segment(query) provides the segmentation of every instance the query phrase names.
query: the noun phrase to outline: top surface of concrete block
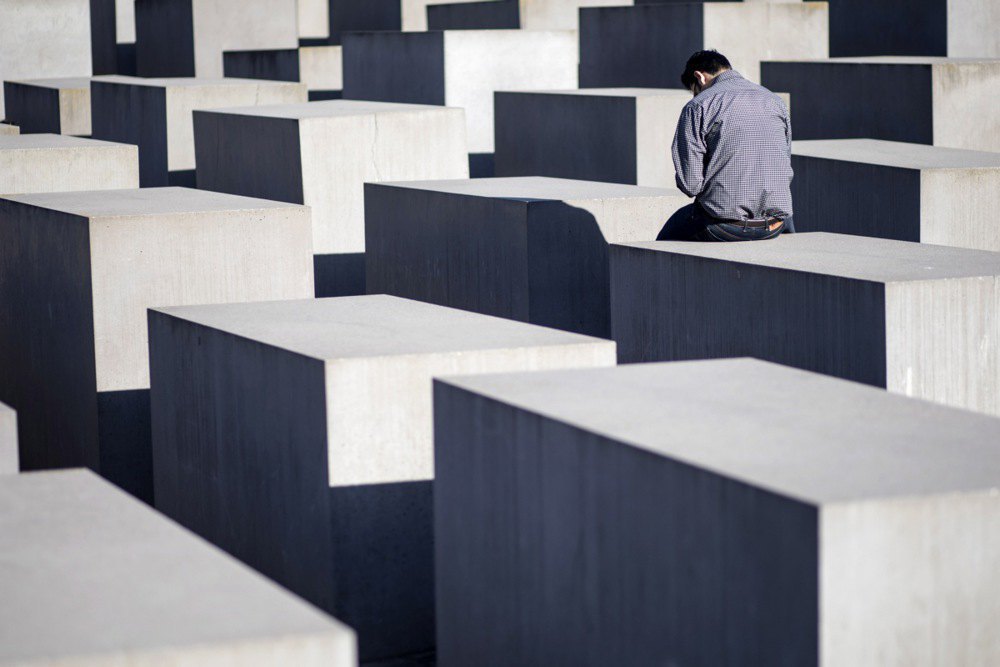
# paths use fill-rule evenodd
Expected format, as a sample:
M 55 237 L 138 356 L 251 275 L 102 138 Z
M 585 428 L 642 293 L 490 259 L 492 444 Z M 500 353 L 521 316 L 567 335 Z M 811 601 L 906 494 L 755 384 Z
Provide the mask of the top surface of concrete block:
M 396 182 L 386 182 L 379 185 L 434 191 L 471 196 L 522 201 L 570 201 L 648 197 L 679 196 L 679 191 L 675 190 L 622 184 L 543 177 L 506 177 L 459 180 Z
M 9 82 L 25 85 L 52 89 L 56 90 L 79 89 L 89 89 L 91 80 L 91 77 L 63 77 L 59 78 L 20 79 Z
M 472 350 L 507 349 L 553 345 L 593 344 L 600 339 L 386 295 L 366 296 L 154 309 L 169 315 L 320 360 L 444 353 Z
M 1000 59 L 992 58 L 977 58 L 965 57 L 961 58 L 918 56 L 865 56 L 863 57 L 842 57 L 819 59 L 768 59 L 767 62 L 794 62 L 835 64 L 839 63 L 852 64 L 900 65 L 946 65 L 987 64 L 1000 63 Z
M 949 148 L 918 144 L 870 139 L 837 139 L 827 140 L 793 141 L 792 155 L 920 170 L 934 169 L 1000 168 L 1000 153 Z
M 132 216 L 149 216 L 217 211 L 253 210 L 285 208 L 304 208 L 294 204 L 178 187 L 124 190 L 26 194 L 4 197 L 12 201 L 89 218 Z
M 730 359 L 699 362 L 628 365 L 605 369 L 445 378 L 447 383 L 608 438 L 815 504 L 1000 489 L 1000 420 L 894 395 L 873 388 L 753 359 Z
M 172 77 L 148 78 L 113 75 L 98 77 L 97 80 L 104 83 L 109 83 L 168 88 L 205 87 L 249 85 L 254 86 L 298 86 L 297 82 L 273 81 L 257 79 L 194 77 Z
M 671 97 L 688 101 L 693 98 L 689 91 L 681 89 L 627 87 L 617 87 L 615 88 L 596 88 L 553 90 L 519 90 L 501 91 L 506 92 L 542 94 L 592 96 L 621 97 Z
M 122 147 L 127 145 L 118 143 L 60 134 L 25 134 L 21 135 L 10 135 L 0 136 L 0 150 L 33 150 L 112 147 Z
M 0 663 L 23 665 L 90 665 L 129 664 L 137 667 L 168 664 L 231 665 L 279 664 L 345 666 L 354 664 L 353 632 L 87 471 L 63 471 L 9 476 L 0 479 L 0 548 L 5 566 L 0 571 Z
M 408 113 L 439 110 L 446 107 L 441 106 L 353 100 L 329 100 L 294 104 L 251 106 L 211 109 L 211 112 L 253 116 L 293 119 L 325 118 L 357 116 L 388 113 Z
M 784 234 L 772 241 L 722 244 L 663 241 L 623 244 L 628 246 L 723 261 L 884 283 L 1000 275 L 1000 253 L 850 235 L 819 233 Z

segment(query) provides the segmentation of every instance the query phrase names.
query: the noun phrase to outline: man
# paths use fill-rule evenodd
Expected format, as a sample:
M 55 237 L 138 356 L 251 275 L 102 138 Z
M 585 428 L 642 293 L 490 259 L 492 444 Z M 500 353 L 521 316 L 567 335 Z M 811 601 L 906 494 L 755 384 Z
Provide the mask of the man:
M 793 231 L 790 185 L 793 176 L 790 162 L 791 132 L 788 110 L 780 98 L 765 88 L 747 80 L 734 70 L 725 56 L 712 50 L 697 52 L 691 56 L 680 79 L 695 97 L 684 108 L 678 123 L 672 149 L 677 187 L 696 201 L 674 213 L 658 238 L 706 241 L 739 241 L 771 239 L 786 231 Z

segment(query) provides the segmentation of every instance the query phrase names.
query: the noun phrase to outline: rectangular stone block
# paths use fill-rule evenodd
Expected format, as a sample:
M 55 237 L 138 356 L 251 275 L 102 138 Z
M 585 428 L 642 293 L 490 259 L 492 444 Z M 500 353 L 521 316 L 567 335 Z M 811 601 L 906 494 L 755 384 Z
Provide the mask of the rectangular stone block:
M 299 103 L 308 100 L 305 84 L 245 79 L 204 79 L 182 78 L 148 79 L 114 76 L 94 80 L 91 85 L 93 138 L 139 145 L 140 154 L 140 181 L 143 187 L 171 185 L 195 186 L 195 151 L 192 111 L 201 109 L 253 105 Z
M 675 173 L 671 155 L 673 135 L 682 110 L 692 97 L 689 91 L 675 89 L 597 88 L 580 90 L 499 92 L 495 93 L 495 176 L 545 176 L 635 184 L 646 186 L 675 188 Z M 789 96 L 782 95 L 787 105 Z
M 307 86 L 310 100 L 336 99 L 342 95 L 342 46 L 310 46 L 290 49 L 251 51 L 229 51 L 224 54 L 224 69 L 226 77 L 303 82 Z
M 401 0 L 401 14 L 402 30 L 412 32 L 422 32 L 428 30 L 427 17 L 427 11 L 429 6 L 442 4 L 453 4 L 461 2 L 478 2 L 481 0 Z
M 223 76 L 223 52 L 235 50 L 285 49 L 298 47 L 298 6 L 296 0 L 142 0 L 135 6 L 136 36 L 136 71 L 142 77 L 184 77 L 217 78 Z
M 401 20 L 402 4 L 411 0 L 332 0 L 329 7 L 330 23 L 330 44 L 341 44 L 344 34 L 351 32 L 389 31 L 398 32 L 401 28 Z
M 1000 257 L 998 253 L 839 234 L 807 233 L 786 235 L 767 242 L 720 244 L 658 242 L 613 246 L 611 252 L 612 330 L 623 362 L 751 356 L 885 388 L 911 396 L 1000 415 Z
M 385 293 L 590 335 L 607 337 L 611 336 L 608 244 L 655 239 L 669 216 L 689 201 L 680 191 L 613 184 L 535 177 L 365 184 L 365 213 L 367 284 L 369 293 Z
M 433 458 L 430 379 L 439 375 L 613 365 L 614 343 L 382 295 L 151 310 L 149 315 L 156 508 L 311 602 L 343 619 L 358 632 L 362 660 L 426 651 L 434 646 L 432 499 Z
M 21 134 L 19 128 L 15 125 L 0 122 L 0 136 L 8 136 Z
M 0 198 L 0 302 L 6 305 L 0 312 L 0 399 L 19 411 L 22 468 L 28 469 L 87 466 L 141 498 L 151 501 L 152 487 L 148 391 L 149 383 L 146 308 L 157 306 L 311 297 L 313 289 L 310 215 L 307 207 L 181 188 L 164 188 L 22 195 Z
M 426 8 L 428 25 L 431 30 L 472 29 L 576 30 L 579 26 L 578 17 L 581 7 L 622 5 L 622 0 L 487 0 L 472 2 L 459 0 L 459 2 L 437 3 Z
M 761 82 L 761 60 L 781 58 L 826 58 L 828 54 L 828 10 L 826 2 L 763 3 L 724 2 L 645 4 L 632 7 L 585 8 L 580 11 L 580 87 L 591 88 L 631 86 L 661 88 L 681 88 L 680 78 L 687 60 L 693 52 L 708 48 L 717 49 L 727 56 L 735 69 L 754 82 Z M 795 99 L 795 91 L 785 88 L 768 86 L 773 90 L 790 91 Z
M 7 405 L 0 403 L 0 475 L 14 474 L 19 472 L 19 461 L 18 438 L 16 412 Z
M 47 0 L 38 2 L 21 0 L 0 0 L 0 81 L 17 80 L 26 78 L 91 76 L 92 70 L 90 12 L 90 0 Z M 0 119 L 5 117 L 4 91 L 0 90 Z
M 91 190 L 137 188 L 139 184 L 138 150 L 135 146 L 61 135 L 43 134 L 0 136 L 0 194 L 13 194 Z
M 1000 90 L 1000 59 L 968 59 L 909 57 L 870 57 L 866 58 L 840 58 L 795 62 L 767 62 L 762 65 L 762 84 L 772 89 L 790 92 L 794 105 L 795 123 L 793 128 L 795 139 L 814 139 L 869 138 L 977 150 L 1000 151 L 1000 106 L 995 103 Z M 879 102 L 856 104 L 855 100 L 877 100 Z
M 466 111 L 469 151 L 475 154 L 493 154 L 493 91 L 515 89 L 555 89 L 576 88 L 578 51 L 576 34 L 570 31 L 489 30 L 485 31 L 453 31 L 418 33 L 371 33 L 346 35 L 344 42 L 344 98 L 462 107 Z
M 293 596 L 210 545 L 86 471 L 75 470 L 0 477 L 0 555 L 6 565 L 0 570 L 0 619 L 0 664 L 38 667 L 56 665 L 63 667 L 197 665 L 208 667 L 291 665 L 307 667 L 353 667 L 356 663 L 356 639 L 351 629 Z
M 89 136 L 91 131 L 90 78 L 86 77 L 3 81 L 7 120 L 19 126 L 24 133 L 44 133 Z
M 304 204 L 312 208 L 318 296 L 341 296 L 365 293 L 364 268 L 365 236 L 364 188 L 365 181 L 469 178 L 464 110 L 418 105 L 342 100 L 291 105 L 234 108 L 195 112 L 195 135 L 199 188 Z
M 328 39 L 330 35 L 330 27 L 329 14 L 330 4 L 329 0 L 298 0 L 298 35 L 300 39 Z
M 1000 153 L 973 151 L 867 139 L 842 139 L 838 140 L 792 142 L 792 164 L 795 174 L 792 186 L 797 231 L 836 232 L 996 251 L 1000 251 L 1000 229 L 996 224 L 996 204 L 1000 199 Z
M 869 387 L 750 359 L 739 359 L 448 379 L 435 383 L 435 542 L 438 625 L 437 665 L 467 665 L 883 665 L 887 667 L 928 667 L 939 664 L 988 665 L 1000 661 L 1000 637 L 992 630 L 1000 613 L 1000 438 L 1000 420 L 893 395 Z

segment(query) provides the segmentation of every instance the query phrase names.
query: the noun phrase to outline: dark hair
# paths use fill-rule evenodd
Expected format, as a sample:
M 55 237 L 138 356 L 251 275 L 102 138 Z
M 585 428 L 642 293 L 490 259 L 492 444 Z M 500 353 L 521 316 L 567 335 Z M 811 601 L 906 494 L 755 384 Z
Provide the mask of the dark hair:
M 681 76 L 681 81 L 684 88 L 690 90 L 696 82 L 694 71 L 700 71 L 710 74 L 717 74 L 721 71 L 731 69 L 731 65 L 728 59 L 716 50 L 704 50 L 696 52 L 688 59 L 684 71 Z

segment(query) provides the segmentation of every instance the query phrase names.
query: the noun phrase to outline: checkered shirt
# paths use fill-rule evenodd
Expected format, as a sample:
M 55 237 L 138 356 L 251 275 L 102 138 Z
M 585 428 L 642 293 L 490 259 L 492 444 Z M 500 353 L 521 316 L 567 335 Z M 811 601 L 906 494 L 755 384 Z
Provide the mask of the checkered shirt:
M 672 151 L 678 189 L 696 200 L 711 216 L 724 220 L 743 221 L 774 217 L 785 218 L 793 214 L 790 187 L 793 175 L 790 158 L 791 148 L 791 126 L 787 107 L 779 97 L 765 88 L 746 80 L 737 71 L 727 70 L 718 75 L 710 86 L 687 103 L 680 116 L 673 143 Z

